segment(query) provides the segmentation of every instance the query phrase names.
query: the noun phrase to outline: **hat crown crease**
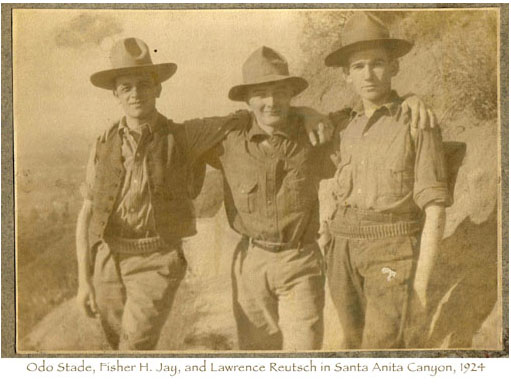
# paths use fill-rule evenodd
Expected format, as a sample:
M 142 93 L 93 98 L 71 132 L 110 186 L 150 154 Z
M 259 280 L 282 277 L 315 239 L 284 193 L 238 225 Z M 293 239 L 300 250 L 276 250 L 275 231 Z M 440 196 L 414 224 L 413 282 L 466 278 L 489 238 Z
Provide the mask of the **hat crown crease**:
M 288 62 L 284 57 L 274 50 L 266 46 L 262 46 L 253 52 L 243 64 L 242 69 L 243 84 L 239 84 L 231 88 L 229 92 L 229 99 L 236 101 L 244 101 L 249 87 L 260 85 L 265 83 L 284 82 L 290 85 L 293 91 L 293 96 L 297 95 L 309 86 L 306 80 L 297 76 L 290 76 L 289 71 Z
M 152 62 L 147 45 L 141 40 L 134 38 L 127 38 L 120 41 L 112 47 L 110 58 L 113 68 L 118 68 L 142 65 L 148 64 L 152 64 Z
M 274 75 L 289 76 L 288 63 L 284 58 L 275 51 L 270 48 L 263 46 L 252 54 L 246 61 L 243 66 L 243 79 L 246 83 L 259 80 L 263 77 Z
M 325 59 L 325 65 L 331 67 L 346 66 L 349 55 L 356 50 L 365 49 L 376 47 L 383 47 L 391 51 L 393 57 L 398 58 L 408 53 L 413 48 L 413 42 L 404 39 L 391 37 L 388 27 L 376 16 L 370 13 L 364 12 L 358 12 L 346 21 L 341 33 L 341 47 L 330 53 Z
M 145 42 L 140 39 L 133 37 L 121 39 L 115 42 L 110 51 L 109 57 L 111 66 L 109 69 L 96 72 L 91 75 L 90 80 L 94 86 L 111 90 L 114 86 L 114 81 L 116 77 L 134 72 L 145 71 L 149 71 L 156 75 L 159 82 L 165 81 L 174 75 L 178 66 L 174 63 L 163 63 L 153 64 L 150 54 L 149 48 Z
M 342 45 L 346 45 L 363 40 L 371 40 L 386 39 L 390 38 L 390 32 L 380 19 L 373 15 L 362 13 L 364 14 L 354 16 L 346 22 L 343 32 L 342 39 Z

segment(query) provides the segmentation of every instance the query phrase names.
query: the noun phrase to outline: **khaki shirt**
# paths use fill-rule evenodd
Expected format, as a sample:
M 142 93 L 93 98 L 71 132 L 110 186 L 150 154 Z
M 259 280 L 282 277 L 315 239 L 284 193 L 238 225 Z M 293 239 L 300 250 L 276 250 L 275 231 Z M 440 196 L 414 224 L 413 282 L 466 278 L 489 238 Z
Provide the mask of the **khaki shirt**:
M 403 117 L 396 115 L 402 101 L 393 92 L 391 102 L 380 107 L 369 119 L 365 115 L 362 106 L 352 112 L 351 120 L 345 130 L 340 132 L 340 151 L 333 192 L 338 205 L 397 214 L 417 212 L 432 202 L 447 206 L 451 204 L 447 186 L 447 176 L 440 131 L 438 127 L 424 130 L 416 130 L 416 135 L 412 136 L 410 126 Z
M 244 129 L 230 131 L 224 141 L 217 145 L 207 158 L 211 165 L 222 169 L 226 183 L 224 190 L 226 211 L 231 227 L 240 234 L 262 241 L 278 243 L 309 243 L 314 241 L 319 227 L 318 190 L 319 180 L 333 176 L 335 168 L 329 156 L 334 148 L 329 145 L 314 147 L 310 144 L 308 137 L 300 119 L 292 116 L 286 129 L 277 131 L 271 136 L 259 127 L 255 119 Z

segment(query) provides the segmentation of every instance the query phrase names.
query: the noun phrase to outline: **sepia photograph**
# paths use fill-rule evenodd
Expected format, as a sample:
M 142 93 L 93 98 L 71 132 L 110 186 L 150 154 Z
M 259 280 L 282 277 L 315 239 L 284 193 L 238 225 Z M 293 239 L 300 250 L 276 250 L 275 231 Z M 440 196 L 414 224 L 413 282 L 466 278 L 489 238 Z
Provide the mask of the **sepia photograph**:
M 507 6 L 437 8 L 401 5 L 397 8 L 316 7 L 312 3 L 302 8 L 101 9 L 12 7 L 11 12 L 14 224 L 10 238 L 13 252 L 1 254 L 14 267 L 15 315 L 15 354 L 105 354 L 276 353 L 339 354 L 373 351 L 375 357 L 402 350 L 402 357 L 434 350 L 440 358 L 461 350 L 480 357 L 508 354 L 507 240 L 507 197 L 502 201 L 503 182 L 507 187 L 507 109 L 502 112 L 501 97 L 507 94 L 507 68 L 501 69 L 501 52 L 507 53 L 507 40 L 501 41 L 502 17 L 507 22 Z

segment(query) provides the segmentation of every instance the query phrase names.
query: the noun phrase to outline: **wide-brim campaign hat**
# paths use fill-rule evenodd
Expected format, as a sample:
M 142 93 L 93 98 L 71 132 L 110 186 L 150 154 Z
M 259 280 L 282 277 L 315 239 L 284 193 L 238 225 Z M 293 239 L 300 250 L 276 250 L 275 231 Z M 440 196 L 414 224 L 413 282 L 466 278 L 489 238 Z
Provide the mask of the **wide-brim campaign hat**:
M 264 46 L 259 48 L 250 55 L 243 65 L 242 70 L 243 84 L 237 85 L 231 88 L 228 95 L 231 100 L 236 101 L 245 101 L 247 92 L 250 87 L 269 83 L 282 82 L 291 85 L 294 96 L 300 93 L 308 87 L 308 83 L 304 78 L 296 76 L 291 76 L 289 73 L 288 64 L 285 58 L 277 52 L 269 47 Z
M 353 16 L 347 20 L 344 26 L 341 37 L 341 47 L 326 57 L 325 62 L 326 66 L 333 67 L 346 66 L 351 53 L 370 48 L 383 46 L 390 51 L 391 55 L 395 58 L 401 57 L 409 52 L 413 48 L 413 43 L 407 40 L 392 38 L 388 29 L 382 21 L 371 13 L 363 12 L 358 12 Z
M 178 66 L 174 63 L 169 63 L 153 64 L 147 44 L 138 38 L 125 38 L 116 42 L 112 47 L 110 54 L 111 69 L 100 71 L 93 74 L 90 78 L 91 83 L 98 87 L 106 89 L 114 89 L 115 85 L 115 78 L 124 75 L 136 72 L 143 72 L 147 71 L 155 74 L 160 82 L 167 80 L 176 72 Z

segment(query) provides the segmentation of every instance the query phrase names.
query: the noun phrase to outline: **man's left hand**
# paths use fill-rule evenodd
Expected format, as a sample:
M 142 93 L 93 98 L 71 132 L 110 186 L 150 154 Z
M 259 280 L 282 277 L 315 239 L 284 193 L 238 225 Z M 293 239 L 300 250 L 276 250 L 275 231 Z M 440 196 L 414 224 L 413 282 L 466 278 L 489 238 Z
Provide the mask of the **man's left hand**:
M 414 95 L 405 96 L 406 99 L 401 103 L 399 114 L 408 115 L 410 119 L 410 124 L 412 129 L 418 129 L 416 128 L 424 129 L 433 128 L 437 126 L 437 121 L 436 117 L 434 113 L 418 96 Z
M 421 277 L 417 277 L 414 281 L 413 290 L 417 299 L 418 303 L 422 309 L 426 309 L 428 304 L 427 301 L 427 285 L 424 281 L 419 278 Z
M 303 118 L 304 126 L 310 141 L 313 146 L 321 145 L 328 142 L 332 139 L 334 128 L 328 117 L 321 114 L 315 110 L 311 108 L 305 107 L 295 107 L 296 113 Z

